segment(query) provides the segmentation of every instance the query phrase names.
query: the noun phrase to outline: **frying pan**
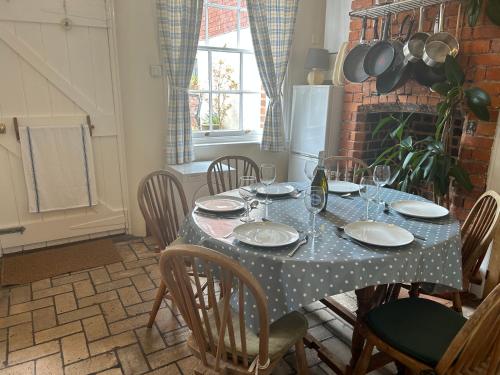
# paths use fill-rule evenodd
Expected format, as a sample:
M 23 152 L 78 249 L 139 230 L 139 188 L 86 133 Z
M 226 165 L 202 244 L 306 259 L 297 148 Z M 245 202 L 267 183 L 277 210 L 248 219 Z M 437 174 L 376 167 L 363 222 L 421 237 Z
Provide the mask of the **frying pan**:
M 419 24 L 417 32 L 411 36 L 405 44 L 403 51 L 406 59 L 411 62 L 416 62 L 422 59 L 423 55 L 423 51 L 426 40 L 429 38 L 430 34 L 426 32 L 423 32 L 424 10 L 424 7 L 420 7 Z
M 436 83 L 438 83 L 446 81 L 446 77 L 444 69 L 444 65 L 439 65 L 435 67 L 431 67 L 427 65 L 421 60 L 414 64 L 413 65 L 413 71 L 415 80 L 420 84 L 424 86 L 431 87 Z
M 363 82 L 368 79 L 368 76 L 363 69 L 363 63 L 366 53 L 370 49 L 370 45 L 365 40 L 367 24 L 367 18 L 363 17 L 360 43 L 351 50 L 347 55 L 344 60 L 343 69 L 344 75 L 346 79 L 352 82 L 359 83 Z
M 454 57 L 458 54 L 459 48 L 459 44 L 456 38 L 447 32 L 443 32 L 444 20 L 444 3 L 442 3 L 440 7 L 439 18 L 439 32 L 434 34 L 427 39 L 424 46 L 423 58 L 422 58 L 426 65 L 434 67 L 438 65 L 443 64 L 447 55 L 450 55 Z M 460 12 L 460 5 L 459 7 L 459 14 Z
M 393 63 L 389 69 L 377 77 L 376 82 L 376 88 L 379 93 L 385 94 L 395 90 L 400 87 L 409 79 L 411 72 L 411 67 L 404 55 L 404 43 L 409 39 L 413 25 L 414 19 L 407 15 L 402 22 L 399 33 L 399 39 L 393 41 L 395 49 L 395 57 Z M 405 26 L 409 21 L 409 25 L 405 35 L 402 34 Z
M 395 56 L 395 49 L 393 43 L 388 40 L 389 32 L 391 21 L 391 15 L 390 13 L 384 18 L 383 35 L 381 40 L 371 46 L 365 57 L 363 65 L 364 71 L 370 76 L 377 77 L 387 70 L 393 63 Z

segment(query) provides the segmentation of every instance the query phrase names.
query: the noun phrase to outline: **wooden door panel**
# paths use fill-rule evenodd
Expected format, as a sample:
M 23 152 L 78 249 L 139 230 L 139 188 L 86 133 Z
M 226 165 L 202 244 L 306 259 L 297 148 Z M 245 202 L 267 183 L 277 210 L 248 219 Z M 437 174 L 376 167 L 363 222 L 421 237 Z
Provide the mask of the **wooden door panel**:
M 0 91 L 0 122 L 7 124 L 7 134 L 0 136 L 0 169 L 8 171 L 0 184 L 0 194 L 8 199 L 8 203 L 2 204 L 0 216 L 0 228 L 23 226 L 27 229 L 23 234 L 13 234 L 1 236 L 0 248 L 6 253 L 74 240 L 101 236 L 105 233 L 123 231 L 126 227 L 123 186 L 123 151 L 120 146 L 116 109 L 113 64 L 113 52 L 110 48 L 110 31 L 106 11 L 108 6 L 104 0 L 67 0 L 68 12 L 74 26 L 69 30 L 63 29 L 59 23 L 64 14 L 60 0 L 17 0 L 10 2 L 0 2 L 0 80 L 2 87 Z M 29 213 L 19 145 L 15 138 L 12 117 L 16 117 L 32 126 L 82 123 L 86 113 L 90 115 L 95 126 L 92 138 L 96 179 L 100 204 L 91 208 L 81 208 L 38 214 Z

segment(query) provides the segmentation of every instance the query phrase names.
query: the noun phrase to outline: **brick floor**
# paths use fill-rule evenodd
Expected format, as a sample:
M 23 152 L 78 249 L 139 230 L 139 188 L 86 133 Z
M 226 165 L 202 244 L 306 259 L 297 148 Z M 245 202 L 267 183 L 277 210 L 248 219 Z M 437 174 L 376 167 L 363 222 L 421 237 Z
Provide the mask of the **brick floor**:
M 159 280 L 159 273 L 156 265 L 158 256 L 150 239 L 127 239 L 117 237 L 114 244 L 123 259 L 123 262 L 37 281 L 30 284 L 0 289 L 0 375 L 23 374 L 106 374 L 110 375 L 127 374 L 192 374 L 198 361 L 190 355 L 186 342 L 189 331 L 171 304 L 164 301 L 152 330 L 146 328 L 149 313 Z M 302 310 L 309 322 L 311 334 L 347 362 L 350 355 L 349 343 L 352 329 L 341 320 L 324 309 L 320 303 L 315 303 Z M 314 351 L 306 350 L 311 374 L 328 374 L 332 373 L 321 361 Z M 279 374 L 295 374 L 294 354 L 290 352 L 274 373 Z M 353 294 L 341 295 L 347 305 L 356 306 Z M 394 373 L 395 368 L 390 366 L 376 372 L 381 375 Z

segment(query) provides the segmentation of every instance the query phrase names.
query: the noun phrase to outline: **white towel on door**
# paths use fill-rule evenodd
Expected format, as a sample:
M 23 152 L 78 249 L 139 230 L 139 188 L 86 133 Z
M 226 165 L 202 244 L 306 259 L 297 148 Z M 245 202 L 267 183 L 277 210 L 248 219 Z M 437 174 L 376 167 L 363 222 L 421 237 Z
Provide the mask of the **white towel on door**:
M 37 127 L 23 126 L 19 127 L 21 152 L 27 189 L 30 212 L 42 212 L 81 207 L 89 207 L 97 204 L 97 192 L 94 168 L 91 137 L 88 127 L 83 125 L 75 126 L 51 126 Z

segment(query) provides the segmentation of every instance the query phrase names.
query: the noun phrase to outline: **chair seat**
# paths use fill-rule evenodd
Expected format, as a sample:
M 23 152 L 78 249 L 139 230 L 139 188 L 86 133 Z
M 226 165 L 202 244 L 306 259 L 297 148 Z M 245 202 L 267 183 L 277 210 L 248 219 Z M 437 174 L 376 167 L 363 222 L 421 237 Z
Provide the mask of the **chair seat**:
M 280 318 L 269 326 L 269 357 L 271 361 L 280 357 L 301 338 L 305 336 L 308 328 L 308 323 L 305 317 L 301 313 L 294 311 Z M 259 351 L 259 338 L 250 328 L 245 327 L 246 342 L 248 358 L 252 359 L 258 355 Z M 233 323 L 235 340 L 236 351 L 240 357 L 242 355 L 238 312 L 232 311 L 231 315 Z M 212 310 L 209 313 L 209 320 L 211 320 L 212 333 L 215 341 L 217 342 L 219 336 L 216 330 L 215 318 Z M 230 342 L 226 326 L 225 343 L 226 349 L 230 350 Z M 219 303 L 220 316 L 222 316 L 222 303 Z
M 430 366 L 435 367 L 453 339 L 467 320 L 461 315 L 450 309 L 436 302 L 421 298 L 405 298 L 381 306 L 370 311 L 365 318 L 366 325 L 381 339 L 398 350 Z

